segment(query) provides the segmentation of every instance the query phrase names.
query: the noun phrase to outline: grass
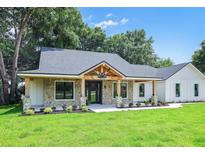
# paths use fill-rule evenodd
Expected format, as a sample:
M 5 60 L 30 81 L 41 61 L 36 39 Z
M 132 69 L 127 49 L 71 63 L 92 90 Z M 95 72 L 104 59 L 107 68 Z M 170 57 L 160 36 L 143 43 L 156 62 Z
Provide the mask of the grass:
M 123 146 L 180 146 L 205 146 L 205 104 L 201 103 L 196 104 L 190 104 L 186 105 L 182 108 L 174 109 L 144 110 L 140 111 L 128 111 L 104 113 L 92 113 L 78 114 L 80 113 L 67 114 L 28 116 L 21 116 L 20 111 L 21 109 L 19 105 L 15 105 L 7 107 L 4 106 L 0 107 L 0 146 L 76 146 L 112 146 L 116 147 Z

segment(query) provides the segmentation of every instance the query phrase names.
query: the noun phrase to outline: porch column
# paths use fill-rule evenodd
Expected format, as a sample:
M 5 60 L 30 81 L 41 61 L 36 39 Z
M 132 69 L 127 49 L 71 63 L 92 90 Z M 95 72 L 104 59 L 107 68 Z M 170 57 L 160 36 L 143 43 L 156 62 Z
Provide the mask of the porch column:
M 117 83 L 117 96 L 120 97 L 121 97 L 121 80 L 118 80 Z
M 83 77 L 81 80 L 81 97 L 85 97 L 85 79 Z
M 152 102 L 155 104 L 157 104 L 158 100 L 157 102 L 157 93 L 156 82 L 158 81 L 154 80 L 152 82 Z
M 84 76 L 81 80 L 81 92 L 80 105 L 79 103 L 80 106 L 85 105 L 86 105 L 86 101 L 85 92 L 85 79 Z
M 26 97 L 30 97 L 30 79 L 31 78 L 27 77 L 25 79 L 25 95 Z
M 25 111 L 31 107 L 31 103 L 30 92 L 30 78 L 29 77 L 25 77 L 25 96 L 22 96 L 23 107 L 23 111 Z

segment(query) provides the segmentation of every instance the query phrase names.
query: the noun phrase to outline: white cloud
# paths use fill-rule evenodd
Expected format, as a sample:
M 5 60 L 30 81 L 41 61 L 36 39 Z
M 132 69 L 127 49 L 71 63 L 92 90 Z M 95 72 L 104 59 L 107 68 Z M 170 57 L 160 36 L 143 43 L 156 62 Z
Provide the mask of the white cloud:
M 124 25 L 125 24 L 130 20 L 126 18 L 122 18 L 120 21 L 120 24 Z
M 92 14 L 88 16 L 88 20 L 90 20 L 94 17 L 93 16 Z
M 93 15 L 92 14 L 90 15 L 84 19 L 87 21 L 91 21 L 93 19 Z
M 114 15 L 111 13 L 110 13 L 106 15 L 106 18 L 108 18 Z
M 106 29 L 107 27 L 116 26 L 120 23 L 119 22 L 111 20 L 107 20 L 105 21 L 100 22 L 96 24 L 95 23 L 95 27 L 101 27 L 102 29 Z
M 108 20 L 105 20 L 95 24 L 95 27 L 101 27 L 103 29 L 107 29 L 105 28 L 115 26 L 120 25 L 124 25 L 125 24 L 130 20 L 126 18 L 122 18 L 121 20 L 110 20 L 112 19 Z

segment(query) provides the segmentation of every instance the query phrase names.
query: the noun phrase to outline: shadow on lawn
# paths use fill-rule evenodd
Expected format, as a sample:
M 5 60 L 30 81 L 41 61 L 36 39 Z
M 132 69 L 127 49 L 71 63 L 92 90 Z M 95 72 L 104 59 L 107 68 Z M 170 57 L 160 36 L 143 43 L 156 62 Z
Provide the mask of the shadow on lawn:
M 21 113 L 22 108 L 20 104 L 15 104 L 17 105 L 2 106 L 1 105 L 0 109 L 5 109 L 5 112 L 0 113 L 0 115 L 7 115 L 12 114 Z

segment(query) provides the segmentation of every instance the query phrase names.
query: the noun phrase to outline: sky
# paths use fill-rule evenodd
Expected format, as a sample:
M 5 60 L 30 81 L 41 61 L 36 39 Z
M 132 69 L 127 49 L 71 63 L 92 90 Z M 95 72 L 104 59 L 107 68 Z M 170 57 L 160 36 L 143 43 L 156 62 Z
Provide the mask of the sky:
M 84 22 L 88 24 L 91 27 L 100 27 L 106 32 L 107 36 L 111 36 L 119 33 L 123 33 L 129 30 L 130 31 L 137 29 L 144 29 L 146 32 L 148 38 L 152 37 L 154 41 L 153 46 L 155 52 L 159 57 L 164 58 L 171 58 L 175 64 L 191 61 L 191 57 L 196 50 L 200 48 L 200 44 L 205 38 L 205 8 L 113 8 L 110 7 L 106 8 L 79 8 L 83 18 Z

